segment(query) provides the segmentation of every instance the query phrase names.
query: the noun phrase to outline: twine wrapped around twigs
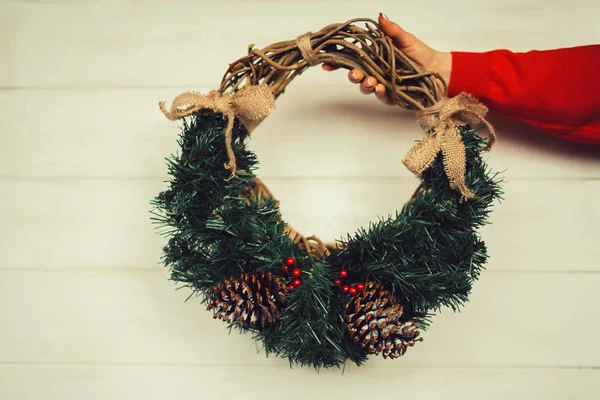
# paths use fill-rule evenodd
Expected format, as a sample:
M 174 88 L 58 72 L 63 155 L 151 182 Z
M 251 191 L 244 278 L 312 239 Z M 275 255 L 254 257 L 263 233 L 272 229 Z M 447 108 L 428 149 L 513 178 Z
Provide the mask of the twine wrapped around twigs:
M 436 104 L 417 113 L 419 125 L 425 130 L 426 136 L 409 151 L 403 161 L 404 165 L 415 174 L 419 174 L 426 170 L 434 161 L 438 154 L 442 152 L 445 171 L 451 187 L 461 193 L 461 200 L 472 198 L 475 194 L 465 185 L 466 165 L 466 155 L 461 133 L 458 127 L 467 123 L 473 126 L 480 122 L 484 124 L 489 132 L 487 149 L 491 148 L 495 140 L 495 132 L 492 126 L 485 118 L 488 108 L 467 93 L 462 93 L 452 98 L 446 98 Z
M 218 91 L 212 91 L 207 95 L 196 93 L 184 93 L 177 97 L 168 112 L 164 103 L 160 103 L 161 110 L 170 119 L 175 120 L 192 114 L 202 109 L 210 109 L 224 114 L 228 119 L 225 135 L 225 140 L 229 161 L 224 166 L 231 171 L 231 179 L 239 172 L 231 145 L 233 124 L 236 116 L 250 132 L 275 108 L 275 100 L 292 80 L 310 67 L 323 63 L 333 64 L 346 69 L 358 69 L 366 76 L 374 76 L 379 83 L 384 85 L 393 103 L 405 109 L 417 111 L 419 124 L 426 132 L 426 136 L 408 152 L 403 162 L 413 173 L 420 174 L 431 165 L 439 153 L 443 154 L 445 170 L 451 186 L 461 194 L 461 199 L 473 197 L 473 192 L 465 185 L 466 165 L 466 154 L 459 129 L 460 125 L 482 122 L 489 131 L 488 149 L 495 140 L 494 130 L 485 119 L 487 108 L 465 92 L 453 98 L 446 98 L 447 85 L 438 73 L 427 71 L 400 51 L 393 43 L 392 39 L 380 30 L 377 23 L 370 19 L 354 19 L 343 23 L 330 25 L 314 33 L 310 32 L 299 36 L 294 40 L 276 43 L 261 49 L 249 48 L 249 54 L 231 63 L 223 78 Z M 328 256 L 330 251 L 344 245 L 340 243 L 324 243 L 314 236 L 305 237 L 288 226 L 286 230 L 295 243 L 306 248 L 312 256 L 319 258 Z M 263 183 L 256 177 L 246 195 L 258 194 L 263 199 L 272 195 Z M 427 188 L 421 184 L 414 196 Z M 356 26 L 357 22 L 365 22 L 366 29 Z
M 316 52 L 312 47 L 311 42 L 311 37 L 312 33 L 309 32 L 300 36 L 296 39 L 296 43 L 303 57 L 306 61 L 309 66 L 315 66 L 319 64 L 319 59 Z

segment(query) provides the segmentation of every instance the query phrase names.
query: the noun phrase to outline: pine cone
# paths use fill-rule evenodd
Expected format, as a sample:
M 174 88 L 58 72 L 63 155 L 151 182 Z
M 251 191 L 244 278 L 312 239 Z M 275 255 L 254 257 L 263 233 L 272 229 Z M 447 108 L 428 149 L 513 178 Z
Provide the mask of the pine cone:
M 383 286 L 374 282 L 368 282 L 365 291 L 352 298 L 346 305 L 346 312 L 345 321 L 348 334 L 355 343 L 359 343 L 367 353 L 379 355 L 381 353 L 384 358 L 397 358 L 405 354 L 407 347 L 412 347 L 418 341 L 422 341 L 422 338 L 417 339 L 419 335 L 415 321 L 402 319 L 403 306 L 398 303 Z
M 243 328 L 255 328 L 262 329 L 278 321 L 281 317 L 286 306 L 285 295 L 288 289 L 283 280 L 273 277 L 271 273 L 261 272 L 254 273 L 242 273 L 238 279 L 231 278 L 222 283 L 217 284 L 213 289 L 212 293 L 208 295 L 209 301 L 206 309 L 214 311 L 214 318 L 218 318 L 230 323 L 234 323 Z

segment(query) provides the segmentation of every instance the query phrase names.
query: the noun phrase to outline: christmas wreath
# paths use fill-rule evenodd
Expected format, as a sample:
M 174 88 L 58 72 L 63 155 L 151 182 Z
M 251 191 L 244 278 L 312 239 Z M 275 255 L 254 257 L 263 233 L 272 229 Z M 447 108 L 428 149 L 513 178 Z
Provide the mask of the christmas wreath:
M 341 366 L 349 360 L 360 365 L 372 354 L 395 359 L 421 340 L 419 331 L 427 327 L 432 312 L 446 306 L 456 310 L 464 303 L 488 256 L 476 229 L 486 224 L 491 205 L 501 196 L 498 177 L 487 168 L 481 154 L 494 143 L 494 131 L 484 117 L 488 109 L 466 93 L 447 99 L 445 81 L 437 74 L 426 70 L 404 55 L 380 29 L 374 20 L 357 19 L 344 23 L 330 25 L 317 32 L 304 34 L 294 40 L 277 43 L 260 50 L 250 47 L 247 55 L 230 64 L 219 89 L 205 95 L 187 91 L 174 99 L 170 109 L 160 102 L 161 111 L 171 120 L 181 119 L 180 154 L 168 158 L 170 185 L 153 200 L 153 217 L 168 238 L 162 259 L 171 272 L 171 279 L 189 286 L 216 317 L 245 332 L 252 332 L 268 353 L 288 358 L 291 364 L 309 365 L 315 368 Z M 255 174 L 259 161 L 244 143 L 252 130 L 275 108 L 275 101 L 289 83 L 311 66 L 325 62 L 349 69 L 357 68 L 384 84 L 398 106 L 415 111 L 426 136 L 408 152 L 402 163 L 419 177 L 420 185 L 401 210 L 335 242 L 325 243 L 317 238 L 303 236 L 282 220 L 277 201 Z M 489 131 L 487 140 L 478 135 L 477 123 L 483 123 Z

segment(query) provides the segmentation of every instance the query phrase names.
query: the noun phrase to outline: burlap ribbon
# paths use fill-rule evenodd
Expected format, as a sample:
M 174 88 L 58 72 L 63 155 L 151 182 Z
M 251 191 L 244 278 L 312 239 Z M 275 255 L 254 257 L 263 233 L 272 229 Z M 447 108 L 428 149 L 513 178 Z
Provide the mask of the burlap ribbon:
M 205 95 L 195 92 L 186 92 L 179 95 L 173 100 L 169 112 L 165 106 L 165 102 L 159 102 L 159 106 L 164 115 L 171 120 L 176 120 L 192 114 L 202 109 L 207 109 L 223 113 L 228 119 L 225 135 L 225 141 L 228 158 L 225 168 L 231 171 L 230 179 L 236 177 L 237 172 L 245 172 L 242 170 L 238 170 L 234 153 L 232 147 L 232 133 L 235 116 L 237 117 L 246 128 L 250 132 L 259 125 L 261 121 L 269 115 L 271 111 L 275 109 L 275 99 L 270 89 L 266 84 L 247 86 L 232 94 L 222 94 L 214 90 Z
M 466 185 L 466 152 L 459 126 L 467 124 L 474 126 L 480 122 L 484 124 L 489 132 L 488 143 L 486 149 L 490 149 L 495 141 L 495 134 L 493 126 L 484 118 L 488 111 L 487 107 L 465 92 L 451 98 L 445 98 L 433 106 L 419 111 L 417 115 L 419 125 L 426 131 L 426 136 L 409 151 L 403 161 L 404 165 L 415 174 L 420 174 L 432 164 L 440 151 L 443 156 L 444 168 L 451 187 L 458 191 L 461 195 L 461 201 L 465 198 L 471 198 L 475 195 Z

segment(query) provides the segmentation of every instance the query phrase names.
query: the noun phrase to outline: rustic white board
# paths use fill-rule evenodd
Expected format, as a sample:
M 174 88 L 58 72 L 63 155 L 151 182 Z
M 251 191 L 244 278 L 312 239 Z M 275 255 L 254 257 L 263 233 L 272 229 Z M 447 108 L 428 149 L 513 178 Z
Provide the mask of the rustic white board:
M 475 399 L 504 400 L 508 398 L 558 400 L 570 399 L 585 400 L 596 400 L 600 395 L 597 383 L 600 374 L 597 370 L 553 368 L 513 368 L 507 369 L 485 368 L 386 368 L 348 368 L 343 375 L 338 371 L 328 371 L 317 374 L 308 370 L 258 366 L 213 366 L 101 365 L 66 365 L 50 366 L 25 364 L 0 368 L 0 385 L 8 399 L 37 400 L 41 398 L 101 400 L 110 399 L 132 399 L 161 400 L 177 396 L 178 400 L 194 400 L 221 396 L 225 398 L 256 400 L 285 398 L 291 400 L 304 400 L 311 397 L 320 398 L 325 394 L 332 398 L 350 398 L 366 392 L 370 398 L 382 398 L 386 396 L 452 400 Z
M 167 121 L 158 108 L 158 100 L 168 100 L 187 88 L 171 89 L 119 89 L 13 90 L 0 91 L 0 130 L 5 133 L 0 138 L 0 177 L 150 178 L 165 178 L 167 170 L 163 159 L 176 150 L 176 141 L 181 123 Z M 274 112 L 253 133 L 250 143 L 259 155 L 261 176 L 282 177 L 332 177 L 336 178 L 373 177 L 412 177 L 401 162 L 407 150 L 423 136 L 413 113 L 382 106 L 375 99 L 360 95 L 350 83 L 339 87 L 293 86 L 293 82 L 286 95 L 281 97 Z M 490 166 L 499 171 L 507 178 L 538 179 L 577 178 L 600 178 L 600 155 L 598 149 L 565 142 L 542 134 L 521 124 L 494 118 L 500 140 L 488 157 Z
M 158 234 L 150 219 L 152 208 L 148 202 L 168 185 L 159 180 L 129 179 L 28 179 L 0 181 L 0 195 L 4 199 L 0 211 L 0 240 L 5 246 L 0 263 L 0 268 L 11 269 L 51 268 L 56 269 L 71 268 L 82 269 L 93 268 L 156 269 L 166 240 Z M 510 180 L 503 185 L 506 201 L 496 206 L 490 224 L 480 231 L 489 247 L 491 258 L 488 266 L 489 270 L 540 271 L 600 271 L 600 247 L 595 240 L 600 222 L 600 209 L 597 204 L 600 180 Z M 306 235 L 315 234 L 325 240 L 344 238 L 359 227 L 367 227 L 370 221 L 392 214 L 404 204 L 416 187 L 416 180 L 411 178 L 336 179 L 332 178 L 314 179 L 265 178 L 266 182 L 281 203 L 281 210 L 286 221 Z M 567 202 L 570 207 L 561 210 Z
M 0 353 L 4 362 L 17 363 L 24 362 L 93 364 L 98 363 L 131 364 L 258 365 L 288 368 L 288 361 L 272 357 L 268 358 L 255 346 L 250 335 L 228 334 L 224 322 L 213 319 L 196 298 L 184 303 L 190 292 L 167 280 L 168 272 L 141 270 L 116 271 L 115 270 L 0 271 L 0 292 L 9 300 L 0 303 L 0 311 L 6 324 L 3 328 Z M 600 347 L 592 345 L 600 333 L 600 325 L 595 317 L 600 311 L 600 304 L 596 300 L 600 274 L 574 274 L 557 272 L 485 272 L 473 291 L 471 302 L 458 314 L 445 311 L 438 315 L 429 330 L 423 334 L 425 340 L 406 353 L 400 363 L 374 356 L 366 365 L 400 370 L 410 366 L 433 367 L 578 367 L 595 368 L 600 362 Z

